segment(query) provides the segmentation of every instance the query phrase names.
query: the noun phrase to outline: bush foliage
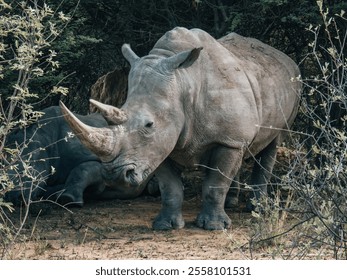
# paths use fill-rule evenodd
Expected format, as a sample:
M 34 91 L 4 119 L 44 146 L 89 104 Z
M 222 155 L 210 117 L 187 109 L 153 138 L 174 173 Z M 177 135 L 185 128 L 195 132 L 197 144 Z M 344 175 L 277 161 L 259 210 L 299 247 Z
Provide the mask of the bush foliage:
M 21 155 L 25 145 L 29 143 L 30 139 L 22 145 L 12 148 L 6 147 L 6 139 L 13 131 L 19 128 L 24 128 L 38 120 L 42 113 L 34 108 L 41 102 L 53 94 L 63 95 L 67 94 L 67 88 L 60 86 L 59 82 L 48 91 L 42 93 L 37 86 L 48 73 L 55 73 L 59 67 L 59 63 L 56 59 L 57 53 L 53 48 L 52 44 L 60 34 L 61 30 L 70 19 L 61 12 L 56 12 L 44 3 L 40 5 L 38 1 L 22 2 L 10 5 L 4 1 L 0 1 L 0 79 L 2 87 L 0 93 L 0 208 L 0 234 L 5 250 L 8 242 L 15 239 L 19 234 L 28 214 L 30 203 L 30 198 L 26 203 L 26 210 L 19 226 L 15 226 L 8 217 L 6 211 L 13 210 L 12 206 L 4 200 L 4 195 L 15 187 L 13 179 L 8 176 L 10 170 L 18 174 L 20 184 L 28 178 L 32 181 L 32 188 L 39 184 L 42 179 L 32 168 L 30 162 L 30 155 L 24 159 Z M 24 172 L 19 174 L 17 170 L 18 165 L 24 166 Z

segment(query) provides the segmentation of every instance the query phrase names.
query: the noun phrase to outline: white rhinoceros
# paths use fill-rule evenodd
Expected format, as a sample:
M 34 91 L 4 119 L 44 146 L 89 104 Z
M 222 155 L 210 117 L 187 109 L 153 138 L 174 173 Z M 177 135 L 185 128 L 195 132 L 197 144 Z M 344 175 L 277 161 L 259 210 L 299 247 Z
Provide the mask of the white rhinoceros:
M 300 74 L 297 65 L 285 54 L 257 40 L 243 37 L 233 33 L 217 40 L 204 31 L 196 29 L 175 28 L 160 38 L 148 55 L 140 58 L 131 49 L 129 45 L 123 45 L 122 52 L 131 65 L 128 84 L 128 96 L 125 104 L 120 109 L 93 101 L 108 120 L 110 126 L 103 128 L 95 128 L 85 125 L 71 114 L 62 103 L 62 108 L 71 127 L 85 145 L 101 158 L 109 176 L 122 185 L 138 186 L 154 172 L 159 181 L 162 200 L 162 209 L 153 224 L 154 229 L 182 228 L 185 224 L 182 216 L 183 186 L 180 177 L 180 167 L 206 166 L 206 175 L 202 188 L 202 209 L 197 218 L 197 225 L 202 228 L 216 230 L 230 227 L 231 221 L 224 209 L 224 203 L 231 181 L 239 171 L 243 158 L 254 156 L 257 160 L 254 169 L 252 181 L 257 199 L 260 192 L 266 192 L 266 184 L 275 162 L 276 147 L 282 131 L 290 127 L 297 113 L 301 89 L 301 84 L 296 78 Z

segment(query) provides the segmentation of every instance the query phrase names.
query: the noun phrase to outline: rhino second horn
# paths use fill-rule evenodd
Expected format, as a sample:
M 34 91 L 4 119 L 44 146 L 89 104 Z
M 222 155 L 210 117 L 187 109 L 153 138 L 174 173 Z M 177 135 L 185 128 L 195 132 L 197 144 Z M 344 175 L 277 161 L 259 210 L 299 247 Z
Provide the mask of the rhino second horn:
M 104 104 L 95 100 L 91 99 L 90 98 L 90 103 L 94 105 L 101 113 L 109 123 L 110 124 L 118 125 L 124 123 L 127 119 L 127 117 L 124 111 L 116 107 Z
M 61 100 L 60 102 L 60 106 L 63 115 L 72 130 L 82 143 L 84 145 L 91 151 L 101 159 L 102 161 L 107 162 L 112 160 L 114 152 L 116 148 L 116 141 L 117 139 L 114 131 L 108 128 L 104 128 L 92 127 L 80 121 L 65 105 Z

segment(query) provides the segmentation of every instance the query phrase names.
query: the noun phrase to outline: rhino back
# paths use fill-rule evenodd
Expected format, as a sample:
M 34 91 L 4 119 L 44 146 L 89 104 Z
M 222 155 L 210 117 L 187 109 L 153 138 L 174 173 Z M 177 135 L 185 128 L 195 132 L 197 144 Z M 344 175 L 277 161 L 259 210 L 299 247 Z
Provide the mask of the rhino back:
M 20 144 L 31 139 L 27 149 L 23 150 L 24 155 L 36 151 L 32 155 L 32 164 L 34 168 L 46 175 L 51 174 L 52 167 L 56 171 L 48 178 L 48 185 L 60 184 L 64 183 L 71 170 L 80 164 L 87 161 L 99 161 L 98 157 L 96 156 L 81 144 L 80 140 L 72 134 L 71 130 L 63 116 L 59 106 L 52 106 L 42 110 L 44 114 L 37 123 L 30 126 L 25 130 L 18 130 L 9 137 L 8 144 L 10 145 L 16 142 Z M 85 116 L 77 116 L 86 123 L 92 126 L 100 127 L 108 125 L 105 119 L 99 114 L 93 114 Z
M 283 53 L 255 39 L 246 38 L 236 34 L 232 33 L 220 39 L 216 40 L 207 33 L 199 29 L 175 28 L 164 35 L 156 44 L 150 54 L 168 56 L 191 48 L 204 47 L 198 61 L 183 74 L 187 82 L 196 84 L 195 92 L 188 92 L 192 95 L 186 98 L 193 101 L 193 108 L 186 109 L 193 112 L 192 118 L 196 120 L 195 127 L 203 126 L 205 139 L 225 144 L 232 147 L 238 147 L 245 142 L 251 145 L 251 153 L 257 153 L 267 146 L 278 134 L 278 130 L 268 129 L 272 127 L 282 129 L 290 126 L 295 116 L 301 88 L 300 83 L 291 81 L 300 74 L 297 66 L 290 58 Z M 202 143 L 198 138 L 193 141 Z
M 62 115 L 59 106 L 59 113 L 57 117 L 56 122 L 54 126 L 58 128 L 57 131 L 58 133 L 54 136 L 56 143 L 54 149 L 56 149 L 59 155 L 59 160 L 55 162 L 57 171 L 58 169 L 56 176 L 51 177 L 55 184 L 58 183 L 64 182 L 71 170 L 80 164 L 89 161 L 100 161 L 98 157 L 85 147 L 75 135 L 72 132 L 70 127 L 67 123 Z M 75 115 L 85 123 L 91 126 L 98 127 L 102 127 L 107 126 L 107 122 L 105 120 L 100 114 L 93 114 L 85 116 L 77 115 Z
M 70 169 L 66 167 L 69 166 L 71 168 L 82 162 L 89 160 L 95 160 L 95 156 L 81 144 L 77 137 L 74 136 L 70 128 L 62 115 L 61 110 L 59 106 L 53 106 L 43 109 L 44 115 L 38 122 L 40 127 L 35 135 L 35 140 L 40 143 L 40 146 L 46 150 L 50 159 L 50 164 L 57 165 L 61 165 L 60 170 Z M 84 121 L 91 123 L 95 123 L 93 118 L 89 116 L 83 116 Z M 97 121 L 95 125 L 100 124 Z

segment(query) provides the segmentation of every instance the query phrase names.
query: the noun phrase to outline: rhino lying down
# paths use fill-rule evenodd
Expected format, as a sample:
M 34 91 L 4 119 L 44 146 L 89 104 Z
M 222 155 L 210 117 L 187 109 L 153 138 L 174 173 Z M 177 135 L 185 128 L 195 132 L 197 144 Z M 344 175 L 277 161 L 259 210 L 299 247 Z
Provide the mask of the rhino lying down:
M 19 144 L 19 147 L 23 149 L 21 155 L 24 160 L 29 159 L 31 167 L 30 172 L 32 176 L 37 177 L 40 183 L 39 184 L 28 177 L 23 177 L 23 166 L 19 165 L 17 170 L 13 169 L 9 169 L 8 174 L 18 187 L 7 194 L 6 199 L 11 201 L 16 204 L 22 199 L 28 200 L 29 194 L 32 201 L 42 197 L 54 200 L 58 198 L 59 202 L 65 205 L 74 205 L 83 206 L 83 192 L 88 188 L 90 194 L 97 198 L 118 198 L 122 199 L 135 197 L 141 194 L 144 188 L 144 184 L 135 188 L 126 188 L 117 186 L 111 181 L 104 181 L 102 174 L 102 165 L 98 157 L 83 146 L 78 138 L 73 136 L 70 128 L 62 116 L 61 110 L 57 105 L 43 110 L 44 116 L 39 120 L 37 124 L 32 125 L 24 130 L 19 130 L 11 134 L 7 142 L 9 147 Z M 106 120 L 99 114 L 93 114 L 86 116 L 78 116 L 82 121 L 93 127 L 102 127 L 107 126 Z M 27 148 L 23 143 L 28 143 Z
M 93 101 L 111 125 L 103 128 L 93 128 L 74 117 L 62 103 L 61 106 L 71 127 L 85 145 L 102 159 L 107 174 L 125 187 L 137 187 L 153 173 L 158 177 L 162 200 L 162 207 L 153 224 L 154 229 L 182 228 L 185 224 L 182 216 L 183 188 L 180 178 L 180 167 L 206 166 L 206 175 L 202 188 L 202 208 L 196 220 L 198 226 L 207 229 L 216 230 L 230 227 L 231 221 L 224 209 L 224 203 L 231 181 L 237 175 L 243 158 L 255 156 L 257 160 L 253 170 L 252 183 L 256 197 L 266 192 L 266 185 L 275 161 L 276 147 L 280 138 L 281 131 L 290 127 L 297 113 L 301 89 L 301 84 L 294 78 L 299 76 L 298 67 L 290 58 L 281 52 L 254 39 L 246 38 L 233 33 L 216 40 L 204 31 L 197 29 L 176 28 L 161 37 L 147 56 L 139 58 L 128 45 L 123 45 L 122 51 L 131 66 L 128 84 L 128 97 L 121 109 Z

